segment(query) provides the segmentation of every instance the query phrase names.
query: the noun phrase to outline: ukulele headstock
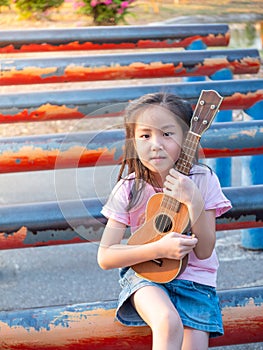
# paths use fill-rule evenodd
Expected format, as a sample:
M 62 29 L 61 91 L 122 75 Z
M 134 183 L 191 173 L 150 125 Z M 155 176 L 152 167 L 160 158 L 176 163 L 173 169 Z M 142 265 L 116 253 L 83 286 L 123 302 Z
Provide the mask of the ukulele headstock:
M 204 133 L 204 131 L 208 129 L 216 115 L 223 100 L 223 97 L 218 94 L 215 90 L 202 90 L 195 108 L 191 121 L 191 131 L 195 133 L 200 136 Z

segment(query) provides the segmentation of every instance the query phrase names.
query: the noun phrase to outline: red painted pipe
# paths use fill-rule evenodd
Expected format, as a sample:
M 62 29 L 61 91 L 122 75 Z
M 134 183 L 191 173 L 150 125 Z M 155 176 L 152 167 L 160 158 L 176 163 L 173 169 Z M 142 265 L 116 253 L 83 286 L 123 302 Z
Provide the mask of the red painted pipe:
M 7 138 L 1 140 L 0 149 L 0 173 L 32 171 L 96 166 L 118 164 L 121 160 L 123 149 L 124 135 L 123 130 L 111 130 L 111 131 L 83 133 L 61 134 L 47 135 L 28 137 Z M 262 138 L 263 128 L 263 121 L 249 121 L 251 122 L 218 123 L 214 123 L 204 135 L 201 141 L 202 148 L 202 152 L 206 158 L 263 154 L 263 148 Z
M 220 108 L 224 110 L 242 109 L 246 110 L 263 100 L 263 79 L 250 80 L 237 80 L 219 81 L 210 81 L 189 83 L 173 83 L 115 87 L 74 90 L 52 91 L 46 91 L 26 93 L 20 93 L 2 94 L 0 101 L 0 123 L 27 122 L 88 118 L 117 116 L 122 112 L 128 102 L 138 98 L 145 94 L 161 91 L 173 93 L 187 100 L 193 105 L 195 105 L 200 95 L 201 90 L 216 90 L 224 99 Z
M 0 226 L 2 231 L 0 234 L 0 249 L 12 249 L 42 246 L 100 241 L 106 220 L 101 213 L 102 203 L 106 203 L 104 198 L 89 198 L 91 199 L 37 203 L 30 203 L 21 205 L 5 206 L 0 207 Z M 231 201 L 233 208 L 216 220 L 216 227 L 218 231 L 223 230 L 231 230 L 258 227 L 263 227 L 263 185 L 255 185 L 247 187 L 239 187 L 223 188 L 225 195 Z M 125 238 L 129 237 L 128 231 Z
M 0 344 L 1 350 L 34 350 L 38 349 L 53 350 L 102 350 L 125 349 L 144 350 L 151 349 L 151 334 L 148 327 L 124 327 L 114 320 L 114 314 L 116 306 L 116 301 L 64 306 L 0 312 Z M 224 336 L 210 340 L 210 347 L 236 344 L 240 344 L 263 341 L 263 287 L 255 287 L 222 291 L 218 291 L 222 310 L 225 332 Z
M 260 66 L 260 56 L 258 50 L 245 49 L 247 50 L 211 50 L 176 52 L 170 52 L 139 54 L 123 54 L 69 57 L 20 59 L 10 59 L 2 60 L 1 65 L 1 74 L 0 85 L 35 84 L 106 80 L 144 78 L 203 76 L 210 76 L 222 69 L 228 69 L 234 74 L 251 74 L 258 73 Z
M 185 25 L 181 24 L 165 26 L 161 25 L 149 26 L 135 26 L 97 27 L 57 29 L 11 30 L 0 31 L 0 53 L 4 53 L 57 51 L 80 50 L 100 50 L 131 49 L 162 48 L 169 48 L 188 47 L 193 41 L 200 40 L 207 46 L 228 46 L 230 37 L 229 28 L 226 24 Z

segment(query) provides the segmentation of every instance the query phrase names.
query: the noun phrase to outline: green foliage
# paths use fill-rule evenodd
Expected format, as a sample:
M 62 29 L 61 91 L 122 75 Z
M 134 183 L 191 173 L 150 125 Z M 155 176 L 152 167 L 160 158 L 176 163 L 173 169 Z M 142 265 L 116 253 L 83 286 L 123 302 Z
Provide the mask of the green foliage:
M 15 5 L 16 7 L 23 17 L 29 18 L 30 17 L 38 17 L 42 15 L 48 10 L 52 8 L 57 8 L 61 6 L 63 4 L 64 0 L 14 0 Z
M 10 7 L 10 0 L 0 0 L 0 8 L 2 7 L 6 7 L 4 6 L 9 7 Z
M 115 25 L 121 22 L 125 22 L 125 18 L 130 12 L 129 10 L 134 0 L 82 0 L 79 6 L 79 12 L 86 15 L 91 15 L 95 24 L 98 25 Z

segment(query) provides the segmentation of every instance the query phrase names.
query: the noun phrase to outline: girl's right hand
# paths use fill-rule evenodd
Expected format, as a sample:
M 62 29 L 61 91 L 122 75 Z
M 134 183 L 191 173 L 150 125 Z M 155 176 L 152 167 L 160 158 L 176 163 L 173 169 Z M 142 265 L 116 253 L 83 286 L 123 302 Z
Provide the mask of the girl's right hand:
M 158 258 L 166 258 L 180 260 L 182 259 L 194 249 L 197 244 L 198 240 L 196 237 L 187 236 L 185 235 L 174 232 L 172 232 L 167 234 L 158 241 L 156 242 L 158 245 Z

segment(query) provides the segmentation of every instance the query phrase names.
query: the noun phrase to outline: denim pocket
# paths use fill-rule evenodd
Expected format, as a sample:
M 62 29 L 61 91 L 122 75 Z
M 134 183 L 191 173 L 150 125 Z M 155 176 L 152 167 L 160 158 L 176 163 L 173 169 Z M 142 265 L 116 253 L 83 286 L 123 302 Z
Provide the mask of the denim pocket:
M 209 297 L 215 297 L 216 295 L 216 289 L 214 287 L 206 285 L 201 284 L 196 282 L 192 282 L 192 288 L 198 292 L 203 294 Z

